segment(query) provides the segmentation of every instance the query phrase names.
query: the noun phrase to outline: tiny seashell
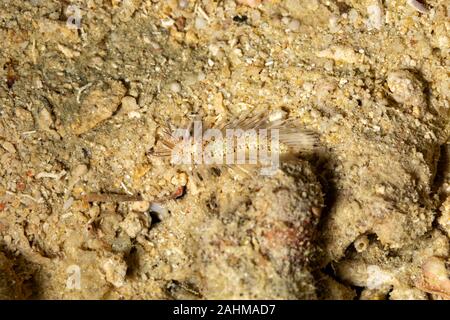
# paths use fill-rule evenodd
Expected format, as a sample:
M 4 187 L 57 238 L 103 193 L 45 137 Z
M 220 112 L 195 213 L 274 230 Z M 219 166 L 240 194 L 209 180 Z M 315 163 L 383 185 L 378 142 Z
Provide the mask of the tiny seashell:
M 420 2 L 416 0 L 407 0 L 407 4 L 409 5 L 418 11 L 422 13 L 428 13 L 429 10 L 425 7 L 425 5 Z

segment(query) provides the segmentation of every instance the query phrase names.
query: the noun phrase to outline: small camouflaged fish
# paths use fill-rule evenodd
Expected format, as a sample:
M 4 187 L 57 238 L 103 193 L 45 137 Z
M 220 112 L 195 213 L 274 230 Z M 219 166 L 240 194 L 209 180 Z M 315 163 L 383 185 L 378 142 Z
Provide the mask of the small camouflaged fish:
M 269 174 L 278 168 L 280 162 L 280 158 L 284 159 L 288 155 L 314 151 L 318 144 L 318 136 L 311 131 L 300 128 L 285 120 L 270 121 L 268 117 L 262 114 L 256 115 L 236 118 L 229 122 L 220 124 L 216 127 L 210 126 L 203 126 L 203 122 L 199 120 L 191 121 L 188 129 L 177 129 L 172 131 L 167 127 L 161 127 L 158 132 L 159 138 L 150 155 L 164 158 L 169 157 L 172 165 L 188 165 L 197 167 L 204 166 L 212 166 L 219 169 L 224 168 L 235 169 L 245 172 L 249 172 L 251 166 L 261 168 L 261 174 Z

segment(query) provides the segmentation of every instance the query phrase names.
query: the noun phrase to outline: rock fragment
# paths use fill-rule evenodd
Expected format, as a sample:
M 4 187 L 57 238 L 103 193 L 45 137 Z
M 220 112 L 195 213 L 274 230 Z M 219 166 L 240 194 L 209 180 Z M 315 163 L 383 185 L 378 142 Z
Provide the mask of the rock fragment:
M 323 50 L 317 53 L 317 56 L 321 58 L 325 58 L 347 63 L 351 64 L 360 63 L 364 61 L 364 55 L 356 52 L 350 47 L 338 45 Z
M 105 260 L 102 266 L 106 276 L 106 280 L 112 284 L 116 287 L 122 287 L 125 282 L 125 278 L 127 269 L 127 265 L 124 260 L 118 257 L 114 256 L 109 258 Z
M 411 71 L 407 70 L 398 70 L 389 73 L 387 79 L 387 84 L 390 90 L 395 101 L 408 107 L 409 106 L 413 108 L 413 113 L 415 116 L 419 116 L 426 104 L 426 99 L 424 93 L 424 86 L 419 80 Z
M 91 89 L 86 98 L 83 100 L 77 115 L 76 114 L 75 119 L 71 124 L 71 129 L 74 134 L 80 135 L 94 128 L 105 120 L 111 117 L 118 108 L 124 95 L 125 97 L 126 90 L 125 86 L 119 81 L 110 81 L 105 84 Z

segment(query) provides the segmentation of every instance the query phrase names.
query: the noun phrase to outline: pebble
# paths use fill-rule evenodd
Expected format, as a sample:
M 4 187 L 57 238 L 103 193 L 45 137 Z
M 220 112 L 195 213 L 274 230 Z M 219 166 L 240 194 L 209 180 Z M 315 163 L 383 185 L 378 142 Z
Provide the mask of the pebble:
M 429 11 L 425 6 L 425 5 L 420 2 L 416 0 L 407 0 L 407 4 L 416 10 L 421 13 L 428 13 Z
M 72 189 L 75 184 L 81 179 L 81 177 L 85 175 L 89 170 L 86 164 L 78 164 L 71 172 L 71 174 L 68 183 L 69 189 Z
M 119 224 L 120 226 L 126 233 L 130 238 L 136 238 L 136 237 L 143 229 L 143 225 L 137 213 L 129 213 L 125 219 Z
M 294 32 L 296 32 L 300 30 L 300 22 L 298 20 L 294 19 L 293 20 L 292 19 L 288 25 L 288 29 Z
M 44 107 L 39 112 L 37 119 L 37 123 L 40 129 L 45 130 L 49 130 L 53 125 L 54 124 L 52 116 L 48 110 L 48 109 Z
M 170 83 L 169 87 L 172 92 L 177 93 L 181 92 L 181 85 L 177 82 L 174 82 Z
M 7 151 L 12 154 L 15 154 L 16 152 L 16 150 L 13 144 L 7 141 L 3 141 L 5 142 L 1 142 L 3 143 L 1 144 L 3 148 Z
M 127 268 L 127 265 L 123 259 L 117 257 L 113 257 L 108 259 L 103 263 L 102 267 L 105 272 L 106 280 L 112 284 L 116 287 L 121 287 L 124 285 Z
M 119 81 L 106 81 L 108 82 L 102 83 L 90 90 L 90 91 L 84 99 L 76 115 L 71 120 L 69 124 L 71 130 L 75 135 L 80 135 L 92 129 L 104 121 L 113 116 L 113 115 L 119 106 L 123 97 L 124 97 L 127 90 L 125 86 Z
M 424 93 L 424 87 L 420 80 L 411 72 L 407 70 L 397 70 L 389 73 L 387 77 L 387 84 L 390 90 L 395 101 L 399 103 L 404 105 L 413 107 L 413 111 L 415 115 L 419 115 L 420 111 L 420 108 L 424 107 L 426 103 L 426 99 Z
M 150 202 L 146 201 L 136 201 L 131 204 L 131 208 L 133 211 L 140 212 L 147 212 L 150 208 Z
M 363 61 L 364 55 L 356 52 L 350 47 L 343 46 L 337 45 L 321 51 L 317 53 L 317 56 L 321 58 L 327 58 L 332 60 L 345 62 L 350 64 L 359 63 Z
M 164 28 L 169 28 L 175 24 L 175 21 L 174 20 L 170 18 L 165 18 L 167 19 L 162 19 L 161 22 L 161 26 Z
M 88 172 L 88 168 L 87 165 L 83 164 L 79 164 L 81 165 L 78 165 L 73 169 L 71 174 L 73 178 L 79 178 L 86 174 Z
M 382 28 L 383 24 L 383 11 L 382 4 L 378 0 L 373 4 L 368 6 L 367 9 L 368 16 L 369 18 L 367 22 L 367 26 L 369 30 L 374 29 L 380 30 Z
M 171 182 L 173 185 L 186 186 L 188 181 L 188 177 L 186 173 L 182 172 L 178 174 L 171 179 Z
M 121 101 L 121 111 L 125 113 L 127 113 L 138 110 L 139 108 L 139 107 L 135 98 L 131 96 L 125 96 Z
M 200 30 L 206 28 L 207 26 L 207 22 L 204 18 L 200 17 L 197 17 L 195 20 L 195 28 Z
M 186 9 L 189 5 L 189 0 L 181 0 L 178 2 L 178 6 L 182 9 Z

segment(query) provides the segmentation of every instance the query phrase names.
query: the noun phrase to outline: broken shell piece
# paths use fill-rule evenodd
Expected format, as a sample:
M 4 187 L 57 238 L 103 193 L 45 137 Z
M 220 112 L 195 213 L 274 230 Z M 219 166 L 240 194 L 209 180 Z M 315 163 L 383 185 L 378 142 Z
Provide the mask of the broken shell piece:
M 424 291 L 429 293 L 433 293 L 445 299 L 450 299 L 450 280 L 448 272 L 445 265 L 445 261 L 443 258 L 432 256 L 425 261 L 422 265 L 422 272 L 423 278 L 415 285 L 419 288 Z
M 170 90 L 175 93 L 180 93 L 182 89 L 180 83 L 179 83 L 175 81 L 175 82 L 170 83 L 169 86 Z
M 52 179 L 59 180 L 68 173 L 64 170 L 63 170 L 59 173 L 45 172 L 41 172 L 36 175 L 36 179 L 40 179 L 47 178 Z
M 174 185 L 182 186 L 186 186 L 188 181 L 188 176 L 185 172 L 181 172 L 176 175 L 171 179 L 171 183 Z
M 365 287 L 371 290 L 377 290 L 387 292 L 394 282 L 394 278 L 389 271 L 383 269 L 376 265 L 368 265 L 361 261 L 341 261 L 336 267 L 337 273 L 339 278 L 353 285 L 361 287 Z
M 69 198 L 64 202 L 63 207 L 63 212 L 65 212 L 71 208 L 74 202 L 74 198 L 72 197 Z
M 429 11 L 425 6 L 425 5 L 420 2 L 416 0 L 407 0 L 407 4 L 412 7 L 419 12 L 424 13 L 428 13 Z
M 179 0 L 178 5 L 181 9 L 186 9 L 189 5 L 189 0 Z
M 167 29 L 168 28 L 169 28 L 175 24 L 175 21 L 174 20 L 170 18 L 165 18 L 167 19 L 162 19 L 161 21 L 161 25 L 162 27 Z
M 158 203 L 152 203 L 150 209 L 150 211 L 158 214 L 162 216 L 167 215 L 168 213 L 168 211 L 162 204 Z
M 369 29 L 369 30 L 374 29 L 380 30 L 382 28 L 384 15 L 382 2 L 379 0 L 377 0 L 372 4 L 367 7 L 368 18 L 367 25 Z

